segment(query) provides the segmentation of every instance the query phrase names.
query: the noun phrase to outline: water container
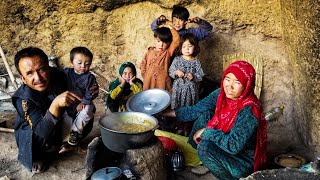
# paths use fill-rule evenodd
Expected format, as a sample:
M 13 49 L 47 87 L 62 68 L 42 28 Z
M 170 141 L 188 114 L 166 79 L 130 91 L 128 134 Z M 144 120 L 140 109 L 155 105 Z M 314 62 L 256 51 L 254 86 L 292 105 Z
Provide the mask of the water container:
M 269 121 L 274 119 L 280 115 L 278 114 L 282 114 L 284 107 L 282 104 L 281 106 L 273 108 L 268 112 L 265 113 L 265 117 L 267 121 Z

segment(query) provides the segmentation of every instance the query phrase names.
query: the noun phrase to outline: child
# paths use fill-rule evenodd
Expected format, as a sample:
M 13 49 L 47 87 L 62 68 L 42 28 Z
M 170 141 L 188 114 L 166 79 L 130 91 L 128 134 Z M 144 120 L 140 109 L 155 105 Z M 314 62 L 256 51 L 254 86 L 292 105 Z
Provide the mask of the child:
M 119 108 L 120 108 L 121 113 L 127 111 L 126 107 L 126 103 L 129 98 L 143 89 L 143 84 L 141 80 L 137 78 L 136 77 L 136 69 L 134 65 L 130 62 L 125 62 L 120 66 L 119 71 L 120 77 L 118 78 L 114 81 L 110 83 L 109 89 L 110 93 L 107 97 L 106 105 L 109 108 L 111 112 L 118 112 Z
M 174 79 L 173 86 L 172 101 L 171 108 L 175 109 L 179 107 L 192 105 L 196 103 L 199 99 L 199 84 L 202 79 L 204 75 L 200 61 L 195 57 L 199 54 L 200 50 L 199 44 L 197 38 L 192 33 L 187 33 L 182 36 L 180 42 L 179 47 L 177 51 L 178 53 L 171 65 L 169 69 L 169 75 Z M 184 135 L 188 135 L 188 124 L 183 124 L 184 129 Z M 191 128 L 192 123 L 189 127 Z
M 181 36 L 187 33 L 191 33 L 195 35 L 198 39 L 199 41 L 202 40 L 209 35 L 210 32 L 212 31 L 213 27 L 210 23 L 198 17 L 196 17 L 189 19 L 189 12 L 186 8 L 179 6 L 175 6 L 172 12 L 172 22 L 174 27 L 178 32 L 180 36 Z M 154 31 L 160 25 L 164 23 L 169 20 L 163 15 L 160 16 L 153 21 L 151 25 L 151 29 Z M 196 28 L 190 28 L 186 29 L 187 22 L 188 23 L 195 23 L 199 26 Z
M 157 88 L 164 89 L 171 92 L 172 88 L 171 80 L 169 76 L 168 71 L 170 64 L 170 60 L 179 44 L 179 35 L 175 29 L 174 29 L 170 23 L 168 23 L 156 29 L 155 29 L 154 33 L 155 47 L 149 47 L 140 65 L 141 72 L 144 82 L 143 88 L 144 90 L 153 88 Z
M 94 75 L 89 72 L 89 69 L 92 62 L 93 56 L 90 50 L 85 47 L 74 47 L 70 52 L 70 60 L 74 68 L 65 68 L 64 71 L 67 75 L 68 89 L 82 98 L 82 101 L 74 104 L 67 110 L 69 116 L 76 116 L 76 117 L 72 124 L 70 136 L 67 142 L 70 145 L 77 145 L 79 140 L 82 138 L 82 133 L 83 129 L 94 115 L 95 107 L 93 103 L 93 97 L 91 93 L 90 88 L 96 83 L 96 79 Z

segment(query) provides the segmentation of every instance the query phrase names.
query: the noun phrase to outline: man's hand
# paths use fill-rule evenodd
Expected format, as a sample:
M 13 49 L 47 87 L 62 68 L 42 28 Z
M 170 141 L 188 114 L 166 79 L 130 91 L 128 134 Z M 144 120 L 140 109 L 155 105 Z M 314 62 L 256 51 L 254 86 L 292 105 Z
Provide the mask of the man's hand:
M 57 118 L 60 117 L 61 109 L 61 108 L 70 106 L 71 105 L 77 100 L 81 101 L 81 98 L 75 94 L 71 92 L 67 91 L 65 91 L 56 97 L 52 102 L 49 108 L 49 112 L 54 116 Z

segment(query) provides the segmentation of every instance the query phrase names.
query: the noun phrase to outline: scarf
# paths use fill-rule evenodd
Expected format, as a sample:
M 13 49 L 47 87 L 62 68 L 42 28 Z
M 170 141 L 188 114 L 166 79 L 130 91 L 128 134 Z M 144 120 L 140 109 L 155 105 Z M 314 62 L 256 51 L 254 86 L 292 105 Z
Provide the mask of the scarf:
M 254 115 L 258 121 L 258 125 L 256 141 L 256 145 L 254 159 L 254 171 L 260 170 L 265 168 L 266 162 L 267 131 L 266 121 L 263 114 L 263 109 L 259 101 L 254 93 L 255 81 L 255 71 L 251 64 L 247 62 L 243 61 L 237 61 L 233 63 L 224 71 L 221 84 L 221 89 L 217 101 L 216 106 L 215 113 L 212 119 L 207 123 L 207 128 L 219 129 L 226 133 L 230 132 L 236 120 L 239 111 L 246 106 L 250 106 L 252 109 Z M 235 100 L 230 99 L 226 97 L 223 86 L 223 82 L 225 77 L 229 73 L 233 73 L 238 80 L 245 88 L 240 96 Z

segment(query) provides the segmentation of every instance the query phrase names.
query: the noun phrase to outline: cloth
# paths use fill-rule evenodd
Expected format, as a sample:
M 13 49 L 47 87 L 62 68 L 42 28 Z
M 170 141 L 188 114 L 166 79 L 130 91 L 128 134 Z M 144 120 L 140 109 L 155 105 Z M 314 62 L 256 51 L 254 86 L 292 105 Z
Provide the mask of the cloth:
M 68 89 L 66 83 L 60 79 L 66 79 L 65 74 L 56 68 L 50 68 L 52 89 L 48 92 L 41 92 L 41 93 L 30 88 L 24 84 L 19 87 L 12 97 L 12 102 L 17 111 L 15 123 L 15 137 L 18 148 L 18 159 L 27 169 L 32 170 L 32 164 L 33 160 L 40 159 L 42 158 L 43 153 L 48 147 L 61 144 L 62 138 L 59 132 L 59 125 L 58 121 L 48 110 L 53 99 L 58 95 Z
M 256 138 L 256 130 L 258 126 L 258 122 L 253 114 L 250 106 L 247 106 L 240 110 L 238 114 L 237 119 L 231 131 L 227 134 L 218 129 L 207 128 L 206 129 L 207 124 L 214 114 L 214 111 L 220 90 L 221 89 L 217 89 L 199 102 L 192 106 L 187 106 L 176 109 L 176 117 L 178 121 L 186 122 L 195 120 L 188 142 L 195 148 L 202 163 L 207 167 L 208 167 L 213 174 L 220 179 L 233 179 L 243 177 L 245 177 L 253 172 L 254 155 Z M 193 140 L 193 137 L 196 132 L 202 128 L 206 128 L 202 134 L 201 137 L 203 139 L 198 146 Z
M 178 32 L 180 36 L 185 35 L 183 34 L 191 33 L 195 35 L 198 39 L 200 41 L 202 40 L 209 35 L 210 32 L 212 31 L 213 27 L 210 23 L 205 20 L 201 19 L 199 23 L 198 22 L 198 27 L 192 28 L 183 29 Z M 157 18 L 152 22 L 151 27 L 152 31 L 159 27 L 158 26 L 157 21 L 158 23 L 158 18 Z
M 128 82 L 124 87 L 120 87 L 120 82 L 118 77 L 117 79 L 110 83 L 109 88 L 110 93 L 106 98 L 106 104 L 110 110 L 111 112 L 115 112 L 119 110 L 119 108 L 121 112 L 123 112 L 127 111 L 126 107 L 126 103 L 129 98 L 135 94 L 143 90 L 143 82 L 138 78 L 137 78 L 133 81 L 133 85 L 129 86 L 131 85 Z M 136 67 L 130 62 L 125 62 L 120 66 L 119 71 L 119 75 L 122 76 L 123 72 L 126 67 L 131 67 L 132 71 L 132 72 L 136 77 Z
M 154 47 L 149 47 L 140 65 L 141 72 L 143 79 L 144 84 L 143 87 L 144 90 L 148 89 L 157 88 L 164 89 L 170 92 L 172 91 L 172 87 L 171 80 L 169 76 L 169 69 L 171 58 L 174 54 L 175 49 L 178 47 L 179 43 L 179 36 L 177 32 L 173 27 L 171 30 L 173 40 L 172 41 L 169 47 L 165 50 L 160 52 L 156 52 Z
M 202 79 L 204 75 L 204 73 L 202 69 L 200 61 L 198 59 L 190 60 L 186 60 L 181 56 L 177 56 L 173 61 L 169 69 L 169 75 L 174 79 L 173 86 L 172 100 L 171 107 L 173 109 L 184 106 L 191 105 L 195 104 L 199 99 L 199 84 Z M 185 74 L 189 73 L 193 74 L 193 80 L 189 80 L 187 77 L 180 78 L 175 75 L 175 70 L 180 70 L 184 72 Z
M 236 120 L 239 112 L 243 107 L 248 106 L 252 108 L 253 113 L 257 120 L 259 124 L 257 131 L 257 138 L 255 155 L 254 168 L 255 171 L 265 168 L 266 160 L 267 131 L 266 122 L 263 113 L 263 109 L 260 102 L 257 98 L 254 93 L 255 81 L 255 71 L 251 64 L 247 62 L 243 61 L 237 61 L 233 63 L 224 71 L 221 84 L 221 89 L 223 89 L 223 83 L 225 76 L 229 73 L 233 73 L 240 82 L 245 88 L 240 96 L 235 100 L 228 99 L 224 91 L 220 91 L 218 98 L 214 116 L 209 122 L 207 126 L 209 128 L 217 129 L 221 130 L 225 133 L 229 133 L 233 127 Z
M 79 133 L 82 134 L 84 128 L 89 122 L 91 120 L 94 118 L 95 107 L 92 103 L 92 105 L 85 105 L 83 109 L 80 111 L 78 113 L 76 117 L 73 122 L 72 127 L 71 125 L 71 130 Z

